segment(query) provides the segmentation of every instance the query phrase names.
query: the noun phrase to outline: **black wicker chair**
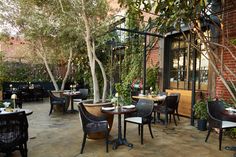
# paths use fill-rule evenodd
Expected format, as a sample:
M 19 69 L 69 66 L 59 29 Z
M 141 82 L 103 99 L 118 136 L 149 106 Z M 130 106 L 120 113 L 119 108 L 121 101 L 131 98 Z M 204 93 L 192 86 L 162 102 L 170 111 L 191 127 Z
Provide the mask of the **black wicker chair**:
M 27 151 L 28 131 L 28 123 L 27 118 L 25 114 L 25 112 L 15 112 L 17 113 L 1 114 L 0 115 L 0 152 L 5 153 L 6 153 L 6 156 L 10 156 L 11 152 L 15 151 L 16 150 L 20 150 L 21 154 L 22 157 L 27 157 Z
M 140 136 L 140 128 L 141 130 L 141 144 L 143 144 L 143 127 L 146 123 L 148 125 L 150 133 L 152 138 L 154 138 L 152 132 L 151 128 L 152 114 L 154 102 L 151 100 L 139 99 L 139 100 L 136 106 L 137 112 L 136 112 L 131 115 L 126 115 L 124 123 L 124 138 L 126 138 L 126 123 L 128 122 L 136 124 L 138 124 L 139 134 Z
M 50 105 L 51 105 L 49 113 L 49 116 L 51 114 L 54 106 L 56 105 L 57 107 L 57 105 L 62 106 L 63 110 L 63 113 L 67 112 L 66 111 L 66 102 L 67 104 L 66 98 L 60 97 L 58 97 L 54 95 L 53 94 L 51 91 L 48 91 L 50 100 Z
M 220 132 L 219 133 L 219 150 L 221 150 L 222 138 L 223 129 L 230 128 L 236 128 L 236 123 L 230 121 L 224 120 L 224 118 L 223 114 L 222 114 L 225 109 L 224 107 L 224 103 L 221 101 L 209 101 L 207 105 L 208 119 L 209 124 L 208 127 L 208 133 L 206 137 L 205 142 L 207 142 L 209 136 L 212 129 L 213 128 L 218 128 Z
M 164 101 L 162 105 L 157 105 L 159 106 L 155 107 L 155 113 L 156 111 L 158 115 L 158 119 L 160 119 L 160 114 L 165 114 L 165 123 L 166 127 L 168 123 L 168 115 L 171 115 L 169 116 L 173 115 L 173 117 L 176 127 L 177 125 L 177 123 L 175 117 L 175 111 L 177 107 L 177 102 L 176 104 L 178 97 L 179 96 L 167 96 Z
M 73 98 L 73 102 L 75 103 L 79 103 L 82 102 L 82 101 L 87 99 L 88 95 L 88 89 L 84 88 L 80 88 L 82 89 L 79 89 L 80 94 L 78 96 L 74 96 Z
M 171 93 L 170 96 L 177 96 L 177 99 L 176 104 L 177 102 L 176 106 L 175 113 L 177 116 L 178 120 L 180 120 L 178 110 L 179 102 L 181 94 L 179 93 Z M 171 116 L 170 119 L 171 121 Z
M 106 152 L 108 152 L 108 138 L 109 134 L 108 127 L 109 129 L 108 123 L 106 119 L 106 117 L 98 117 L 91 114 L 87 111 L 82 102 L 78 106 L 82 123 L 83 127 L 83 132 L 84 132 L 82 145 L 80 154 L 81 153 L 82 155 L 86 141 L 87 135 L 90 133 L 104 132 L 106 141 Z
M 33 90 L 32 89 L 33 93 L 33 96 L 34 100 L 43 100 L 43 95 L 44 91 L 42 86 L 38 84 L 35 84 Z
M 30 92 L 29 87 L 28 85 L 21 85 L 17 88 L 21 91 L 22 100 L 24 101 L 28 101 L 31 100 L 32 97 Z

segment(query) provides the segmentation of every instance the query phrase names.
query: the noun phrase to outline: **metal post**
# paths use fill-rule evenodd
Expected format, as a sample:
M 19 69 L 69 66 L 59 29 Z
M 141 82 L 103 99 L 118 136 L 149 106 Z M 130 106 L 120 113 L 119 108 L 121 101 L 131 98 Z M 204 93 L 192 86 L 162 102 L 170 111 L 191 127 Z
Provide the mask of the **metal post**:
M 143 56 L 144 54 L 143 59 L 143 93 L 145 96 L 146 82 L 146 46 L 147 42 L 146 44 L 147 40 L 147 34 L 145 34 L 144 37 L 144 49 Z
M 193 61 L 193 66 L 192 81 L 192 96 L 191 111 L 191 125 L 194 126 L 194 112 L 193 108 L 194 110 L 195 98 L 195 91 L 196 75 L 196 48 L 195 50 L 194 48 L 192 57 Z M 197 41 L 195 39 L 195 35 L 193 39 L 196 41 L 194 41 L 196 45 L 198 43 L 196 43 Z

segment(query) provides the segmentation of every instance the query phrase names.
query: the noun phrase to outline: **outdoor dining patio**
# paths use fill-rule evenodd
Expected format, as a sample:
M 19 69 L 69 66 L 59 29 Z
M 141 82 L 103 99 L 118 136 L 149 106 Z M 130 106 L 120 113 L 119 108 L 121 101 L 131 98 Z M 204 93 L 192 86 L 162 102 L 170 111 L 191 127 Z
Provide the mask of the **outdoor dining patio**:
M 216 133 L 212 133 L 207 143 L 204 142 L 207 132 L 205 131 L 198 131 L 195 127 L 190 125 L 190 119 L 188 118 L 180 117 L 180 120 L 177 127 L 173 122 L 168 124 L 167 128 L 161 124 L 152 124 L 152 129 L 154 137 L 152 140 L 146 125 L 144 129 L 144 143 L 142 146 L 138 134 L 137 125 L 129 124 L 126 131 L 126 137 L 128 141 L 133 143 L 133 149 L 125 146 L 120 146 L 115 150 L 112 149 L 112 145 L 109 145 L 109 153 L 105 153 L 105 148 L 104 139 L 98 140 L 93 140 L 87 139 L 83 154 L 80 154 L 80 150 L 83 137 L 83 132 L 78 114 L 73 114 L 69 113 L 65 114 L 59 113 L 54 113 L 48 116 L 48 112 L 50 108 L 49 100 L 45 98 L 43 102 L 28 102 L 23 105 L 23 108 L 31 109 L 34 113 L 28 116 L 27 115 L 29 126 L 28 157 L 41 157 L 45 156 L 50 157 L 71 157 L 84 156 L 88 157 L 92 156 L 96 157 L 111 156 L 124 156 L 129 157 L 133 156 L 137 157 L 140 156 L 157 157 L 155 156 L 168 157 L 172 156 L 181 157 L 185 156 L 202 157 L 208 157 L 212 156 L 217 157 L 232 157 L 235 152 L 222 149 L 222 151 L 218 151 L 218 136 Z M 117 119 L 115 116 L 109 139 L 117 138 Z M 235 145 L 235 141 L 226 136 L 223 136 L 223 142 L 222 147 Z M 11 157 L 20 157 L 20 153 L 16 150 Z M 4 157 L 4 154 L 0 154 L 0 157 Z
M 236 21 L 236 3 L 232 0 L 183 1 L 175 0 L 165 1 L 141 0 L 53 0 L 49 1 L 35 0 L 28 1 L 20 0 L 1 0 L 0 5 L 0 157 L 105 157 L 201 157 L 236 157 L 236 67 L 234 63 L 236 59 L 236 32 L 235 27 Z

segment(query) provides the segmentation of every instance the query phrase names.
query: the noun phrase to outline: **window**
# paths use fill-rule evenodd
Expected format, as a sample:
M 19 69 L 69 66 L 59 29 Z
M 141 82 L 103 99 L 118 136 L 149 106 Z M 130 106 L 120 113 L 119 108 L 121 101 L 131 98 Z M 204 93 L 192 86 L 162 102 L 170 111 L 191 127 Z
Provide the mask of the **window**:
M 182 35 L 176 35 L 171 38 L 170 43 L 170 74 L 170 88 L 173 89 L 183 89 L 190 90 L 192 87 L 192 83 L 193 63 L 193 59 L 192 57 L 194 48 L 186 41 Z M 206 55 L 204 44 L 198 43 L 199 46 L 202 53 L 198 52 L 197 51 L 196 60 L 196 90 L 207 90 L 208 76 L 208 60 L 203 56 Z M 190 34 L 187 35 L 188 41 L 193 41 L 193 40 Z

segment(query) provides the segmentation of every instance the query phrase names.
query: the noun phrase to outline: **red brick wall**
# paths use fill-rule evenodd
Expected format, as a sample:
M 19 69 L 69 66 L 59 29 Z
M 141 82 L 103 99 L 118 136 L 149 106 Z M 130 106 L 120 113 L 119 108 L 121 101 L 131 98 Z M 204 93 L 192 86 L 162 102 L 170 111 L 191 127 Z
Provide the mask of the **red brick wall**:
M 225 36 L 227 36 L 228 39 L 236 39 L 236 3 L 232 0 L 226 0 L 225 3 L 225 10 L 226 10 L 223 17 L 223 24 Z M 231 97 L 228 91 L 223 84 L 220 78 L 218 76 L 216 79 L 216 95 L 218 98 L 222 98 L 225 100 L 230 100 Z M 228 51 L 224 50 L 223 51 L 223 63 L 229 67 L 235 74 L 236 72 L 236 61 Z M 228 80 L 231 80 L 236 82 L 236 78 L 234 77 L 230 74 L 224 69 L 223 72 L 224 76 L 228 82 Z M 228 47 L 233 53 L 236 57 L 236 48 L 232 46 L 228 46 Z M 223 43 L 223 39 L 221 38 L 222 41 L 221 42 Z M 227 45 L 228 44 L 223 44 L 225 45 Z M 221 49 L 220 52 L 222 51 Z
M 147 67 L 152 67 L 158 65 L 158 43 L 156 43 L 154 47 L 149 51 L 146 53 L 148 54 L 147 57 Z

